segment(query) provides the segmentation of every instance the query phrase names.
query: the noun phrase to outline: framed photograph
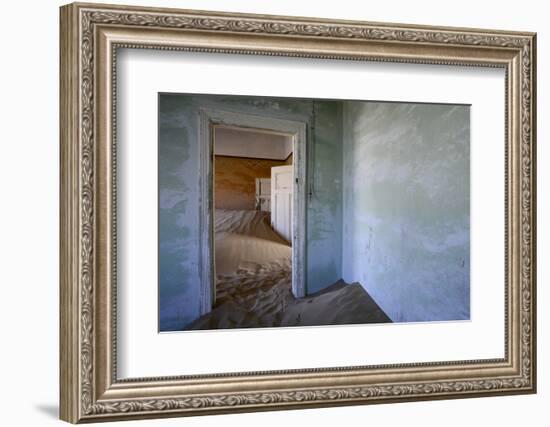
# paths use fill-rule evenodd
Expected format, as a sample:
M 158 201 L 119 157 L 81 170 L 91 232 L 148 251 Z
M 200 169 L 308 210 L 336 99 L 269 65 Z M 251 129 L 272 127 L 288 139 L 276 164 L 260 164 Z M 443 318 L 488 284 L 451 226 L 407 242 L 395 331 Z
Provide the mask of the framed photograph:
M 535 152 L 536 35 L 531 33 L 87 4 L 76 4 L 61 7 L 61 208 L 60 358 L 61 418 L 71 423 L 511 394 L 536 392 L 536 189 Z

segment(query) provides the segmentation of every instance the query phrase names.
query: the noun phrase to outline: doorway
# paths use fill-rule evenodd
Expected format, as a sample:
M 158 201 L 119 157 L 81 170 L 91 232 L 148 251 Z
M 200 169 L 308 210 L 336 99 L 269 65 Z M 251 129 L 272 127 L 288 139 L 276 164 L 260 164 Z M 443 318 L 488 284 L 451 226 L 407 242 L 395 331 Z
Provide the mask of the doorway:
M 234 284 L 248 283 L 251 293 L 253 286 L 266 286 L 266 280 L 276 281 L 283 273 L 288 274 L 290 291 L 295 298 L 305 297 L 305 225 L 306 189 L 306 123 L 225 111 L 201 110 L 200 117 L 201 197 L 201 315 L 209 313 L 216 304 L 216 298 L 225 296 L 229 290 L 234 291 Z M 264 282 L 254 284 L 254 277 L 261 277 Z

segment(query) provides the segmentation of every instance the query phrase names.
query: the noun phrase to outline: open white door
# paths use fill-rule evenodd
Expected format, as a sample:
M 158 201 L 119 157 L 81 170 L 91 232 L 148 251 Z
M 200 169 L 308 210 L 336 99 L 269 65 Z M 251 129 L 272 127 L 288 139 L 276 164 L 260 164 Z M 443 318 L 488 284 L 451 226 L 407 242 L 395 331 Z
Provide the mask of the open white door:
M 255 181 L 256 185 L 255 204 L 255 209 L 257 210 L 270 212 L 271 208 L 271 178 L 256 178 Z
M 276 231 L 289 242 L 292 242 L 292 218 L 293 166 L 287 166 L 271 167 L 271 224 L 275 231 Z

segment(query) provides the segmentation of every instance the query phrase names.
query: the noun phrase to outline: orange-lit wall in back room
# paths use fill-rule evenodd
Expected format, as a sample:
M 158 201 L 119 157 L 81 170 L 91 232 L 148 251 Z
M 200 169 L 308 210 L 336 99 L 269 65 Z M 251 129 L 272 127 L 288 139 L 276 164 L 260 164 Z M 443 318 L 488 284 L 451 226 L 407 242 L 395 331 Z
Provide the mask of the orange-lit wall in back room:
M 281 166 L 292 162 L 292 155 L 289 159 L 280 161 L 276 160 L 259 159 L 223 156 L 215 156 L 214 199 L 215 209 L 221 209 L 244 210 L 251 210 L 255 209 L 255 178 L 270 178 L 271 174 L 271 168 L 277 166 Z

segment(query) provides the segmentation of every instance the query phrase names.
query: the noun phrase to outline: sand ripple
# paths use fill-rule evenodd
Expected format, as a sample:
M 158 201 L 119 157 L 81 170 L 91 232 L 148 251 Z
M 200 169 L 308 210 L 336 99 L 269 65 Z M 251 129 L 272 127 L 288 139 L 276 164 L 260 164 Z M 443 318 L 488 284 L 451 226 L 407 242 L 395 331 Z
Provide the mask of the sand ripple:
M 350 324 L 365 323 L 383 323 L 391 321 L 372 299 L 359 283 L 347 284 L 340 280 L 322 291 L 304 298 L 296 299 L 291 292 L 291 247 L 270 226 L 268 213 L 253 211 L 240 211 L 216 210 L 215 224 L 216 230 L 215 240 L 217 281 L 216 288 L 216 300 L 213 310 L 186 327 L 185 329 L 213 329 Z

